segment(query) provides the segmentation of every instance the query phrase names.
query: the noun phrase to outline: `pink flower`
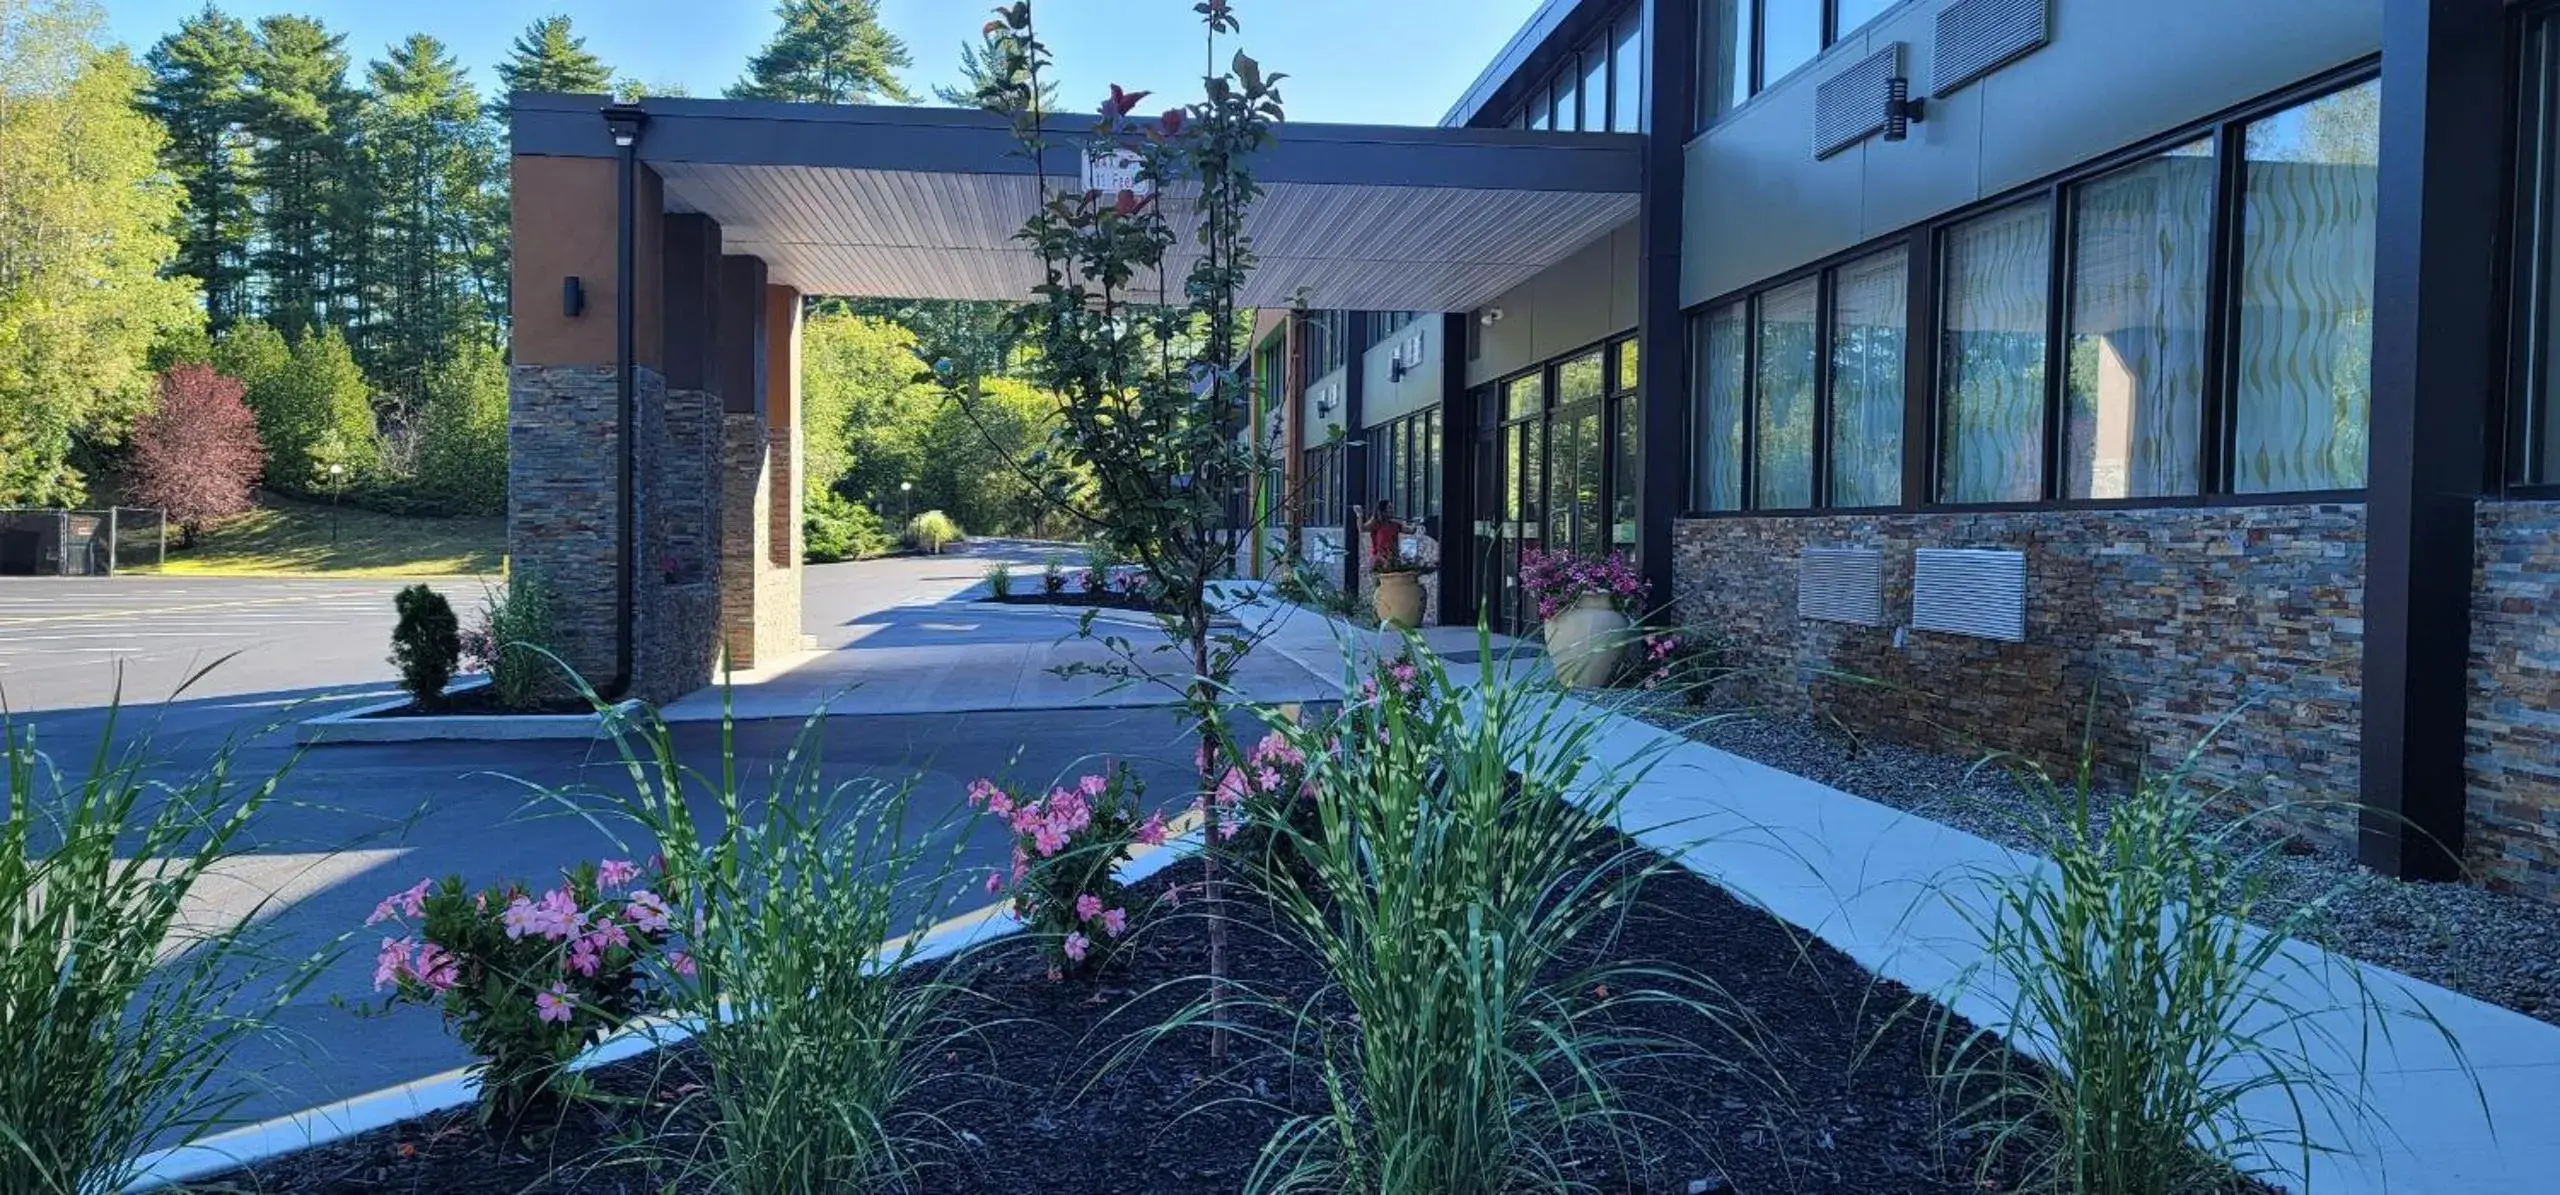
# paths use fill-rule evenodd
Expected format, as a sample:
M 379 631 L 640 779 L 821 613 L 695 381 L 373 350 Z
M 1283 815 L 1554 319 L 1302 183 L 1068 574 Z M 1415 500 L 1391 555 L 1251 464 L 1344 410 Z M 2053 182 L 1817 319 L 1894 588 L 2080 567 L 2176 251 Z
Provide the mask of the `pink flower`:
M 384 938 L 381 945 L 373 978 L 374 989 L 378 991 L 395 986 L 410 974 L 415 946 L 409 939 Z
M 535 1001 L 539 1020 L 548 1023 L 566 1024 L 572 1019 L 573 1008 L 564 984 L 555 983 L 546 991 L 537 994 Z
M 626 905 L 626 915 L 637 928 L 646 933 L 664 933 L 671 926 L 671 912 L 662 898 L 648 890 L 638 890 L 631 895 Z
M 1086 775 L 1080 779 L 1077 786 L 1083 797 L 1089 799 L 1099 799 L 1108 789 L 1108 779 L 1101 775 Z
M 1053 823 L 1043 822 L 1033 830 L 1034 847 L 1043 858 L 1054 857 L 1065 847 L 1067 838 L 1066 834 L 1058 830 Z
M 619 889 L 631 883 L 639 873 L 639 869 L 628 860 L 605 860 L 598 866 L 597 883 L 602 890 L 610 891 Z
M 1102 913 L 1101 917 L 1107 936 L 1117 938 L 1126 933 L 1126 913 L 1125 909 L 1113 908 Z
M 667 961 L 670 969 L 676 974 L 682 977 L 691 978 L 696 974 L 696 965 L 689 953 L 679 950 L 668 952 Z
M 1076 899 L 1075 904 L 1076 916 L 1079 921 L 1092 921 L 1101 915 L 1103 908 L 1101 900 L 1093 893 L 1082 893 Z
M 1260 791 L 1266 794 L 1278 794 L 1283 788 L 1283 779 L 1277 770 L 1266 766 L 1257 773 L 1256 780 Z
M 451 953 L 431 942 L 420 946 L 410 966 L 412 977 L 437 994 L 449 991 L 459 984 L 459 962 Z
M 1028 871 L 1028 859 L 1025 852 L 1017 845 L 1012 851 L 1011 866 L 1011 882 L 1018 885 L 1025 881 Z
M 562 941 L 574 936 L 584 928 L 585 917 L 576 906 L 574 898 L 565 890 L 555 889 L 546 893 L 537 904 L 519 896 L 511 905 L 504 918 L 510 938 L 520 938 L 528 934 L 535 934 L 554 941 Z
M 564 963 L 565 968 L 586 977 L 593 977 L 599 971 L 601 960 L 591 940 L 581 937 L 573 946 Z
M 1161 810 L 1151 814 L 1135 831 L 1135 841 L 1142 845 L 1153 846 L 1160 846 L 1167 840 L 1168 832 Z
M 629 936 L 620 924 L 608 914 L 599 918 L 594 928 L 582 941 L 591 943 L 598 952 L 610 948 L 628 948 L 630 944 Z
M 1090 941 L 1081 933 L 1070 933 L 1065 939 L 1063 945 L 1064 951 L 1071 961 L 1081 962 L 1086 958 L 1090 948 Z
M 984 887 L 987 894 L 992 895 L 999 893 L 1004 886 L 1002 872 L 991 871 L 986 878 Z
M 430 881 L 423 878 L 411 888 L 386 898 L 379 903 L 365 922 L 368 927 L 397 916 L 414 919 L 424 914 L 424 901 L 430 887 Z

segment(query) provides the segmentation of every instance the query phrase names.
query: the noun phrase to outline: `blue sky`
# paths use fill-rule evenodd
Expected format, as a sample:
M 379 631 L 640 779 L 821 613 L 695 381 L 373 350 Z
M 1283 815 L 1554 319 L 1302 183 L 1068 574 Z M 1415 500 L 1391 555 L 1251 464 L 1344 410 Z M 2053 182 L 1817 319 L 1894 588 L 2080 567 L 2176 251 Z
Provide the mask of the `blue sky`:
M 1293 76 L 1282 90 L 1293 121 L 1434 124 L 1537 5 L 1537 0 L 1237 0 L 1245 48 L 1269 68 Z M 283 11 L 313 16 L 345 34 L 357 67 L 411 32 L 426 32 L 450 45 L 484 90 L 494 78 L 490 68 L 525 24 L 552 11 L 569 14 L 590 47 L 623 74 L 657 85 L 678 84 L 697 96 L 717 95 L 774 29 L 771 0 L 437 0 L 413 4 L 373 0 L 226 0 L 222 8 L 244 20 Z M 1055 51 L 1066 101 L 1077 110 L 1088 109 L 1113 82 L 1195 97 L 1204 51 L 1190 0 L 1046 0 L 1038 5 L 1044 35 Z M 881 0 L 884 22 L 908 43 L 915 64 L 906 81 L 918 92 L 953 79 L 961 45 L 975 40 L 993 0 Z M 140 53 L 204 3 L 200 0 L 104 0 L 111 34 Z

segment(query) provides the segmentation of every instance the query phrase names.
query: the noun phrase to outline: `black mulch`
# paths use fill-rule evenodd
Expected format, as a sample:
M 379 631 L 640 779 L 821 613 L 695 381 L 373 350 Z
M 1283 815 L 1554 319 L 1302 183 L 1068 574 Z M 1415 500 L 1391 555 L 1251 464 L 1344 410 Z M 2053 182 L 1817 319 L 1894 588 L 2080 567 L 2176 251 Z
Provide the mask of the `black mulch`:
M 1775 1062 L 1730 1072 L 1694 1059 L 1636 1061 L 1621 1092 L 1634 1110 L 1659 1118 L 1640 1158 L 1586 1150 L 1580 1171 L 1599 1192 L 1685 1193 L 1694 1179 L 1725 1178 L 1736 1191 L 1916 1195 L 2013 1189 L 2014 1173 L 1976 1184 L 1977 1139 L 1946 1127 L 1948 1093 L 1926 1075 L 1936 1033 L 1905 991 L 1683 871 L 1653 882 L 1613 951 L 1614 957 L 1669 962 L 1713 978 L 1758 1015 Z M 1152 921 L 1099 987 L 1052 982 L 1029 942 L 1004 941 L 968 962 L 978 1035 L 947 1054 L 924 1100 L 957 1131 L 936 1154 L 921 1191 L 1002 1195 L 1229 1195 L 1242 1189 L 1262 1145 L 1289 1110 L 1316 1111 L 1324 1095 L 1311 1067 L 1239 1035 L 1224 1067 L 1212 1067 L 1196 1032 L 1159 1042 L 1138 1061 L 1096 1076 L 1097 1057 L 1197 997 L 1208 959 L 1200 921 L 1182 915 Z M 228 1177 L 231 1190 L 297 1194 L 370 1192 L 508 1195 L 576 1192 L 645 1195 L 688 1188 L 635 1167 L 598 1164 L 649 1131 L 667 1148 L 681 1144 L 661 1109 L 693 1080 L 682 1046 L 604 1071 L 599 1085 L 622 1105 L 568 1111 L 543 1145 L 496 1148 L 466 1112 L 427 1117 Z M 1232 973 L 1294 1007 L 1322 988 L 1310 960 L 1273 931 L 1269 908 L 1236 898 L 1230 944 Z M 1172 883 L 1196 890 L 1201 864 L 1191 860 L 1136 887 L 1139 901 L 1158 901 Z M 1697 1024 L 1667 1024 L 1700 1040 L 1712 1037 Z
M 1079 608 L 1098 608 L 1154 613 L 1161 608 L 1152 599 L 1142 594 L 1128 594 L 1110 591 L 1092 592 L 1072 588 L 1055 593 L 1042 592 L 1035 582 L 1030 589 L 1016 588 L 1013 592 L 1000 596 L 989 594 L 981 600 L 999 604 L 1020 605 L 1043 605 Z
M 595 707 L 583 698 L 573 696 L 548 700 L 524 707 L 508 707 L 501 704 L 494 688 L 482 686 L 446 696 L 433 706 L 422 706 L 414 702 L 366 715 L 367 718 L 395 718 L 463 716 L 594 715 Z

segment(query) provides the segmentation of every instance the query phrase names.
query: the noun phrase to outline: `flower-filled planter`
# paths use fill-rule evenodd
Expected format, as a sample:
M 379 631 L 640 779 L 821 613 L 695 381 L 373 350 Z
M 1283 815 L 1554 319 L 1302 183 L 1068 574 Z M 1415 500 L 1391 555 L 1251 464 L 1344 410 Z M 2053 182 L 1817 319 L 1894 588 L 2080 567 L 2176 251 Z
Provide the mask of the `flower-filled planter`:
M 1615 551 L 1600 559 L 1534 549 L 1524 553 L 1520 570 L 1521 583 L 1538 605 L 1551 666 L 1558 683 L 1572 689 L 1605 685 L 1617 675 L 1633 636 L 1633 621 L 1625 608 L 1642 603 L 1648 590 L 1633 562 Z

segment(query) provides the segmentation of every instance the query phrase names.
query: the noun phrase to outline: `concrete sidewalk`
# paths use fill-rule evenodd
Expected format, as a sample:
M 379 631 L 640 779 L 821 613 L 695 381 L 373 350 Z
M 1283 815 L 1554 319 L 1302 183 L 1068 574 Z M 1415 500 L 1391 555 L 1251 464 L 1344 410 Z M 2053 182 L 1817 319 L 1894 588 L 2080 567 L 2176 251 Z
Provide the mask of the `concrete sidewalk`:
M 2007 1030 L 2014 991 L 1975 971 L 1984 956 L 1968 915 L 1989 907 L 1984 876 L 2051 869 L 2044 860 L 1733 755 L 1578 701 L 1584 715 L 1605 724 L 1597 747 L 1606 764 L 1648 763 L 1624 807 L 1624 824 L 1639 840 L 1843 951 L 1878 975 L 1950 1000 L 1954 1010 L 1985 1028 Z M 2299 1151 L 2264 1161 L 2291 1175 L 2295 1191 L 2389 1195 L 2533 1195 L 2560 1186 L 2560 1028 L 2381 968 L 2364 967 L 2297 941 L 2271 990 L 2286 1007 L 2316 1011 L 2283 1038 L 2352 1092 L 2361 1073 L 2369 1116 L 2362 1125 L 2338 1123 L 2314 1106 L 2312 1138 L 2323 1149 L 2304 1176 Z M 2284 1091 L 2269 1087 L 2243 1103 L 2261 1123 L 2291 1124 Z

